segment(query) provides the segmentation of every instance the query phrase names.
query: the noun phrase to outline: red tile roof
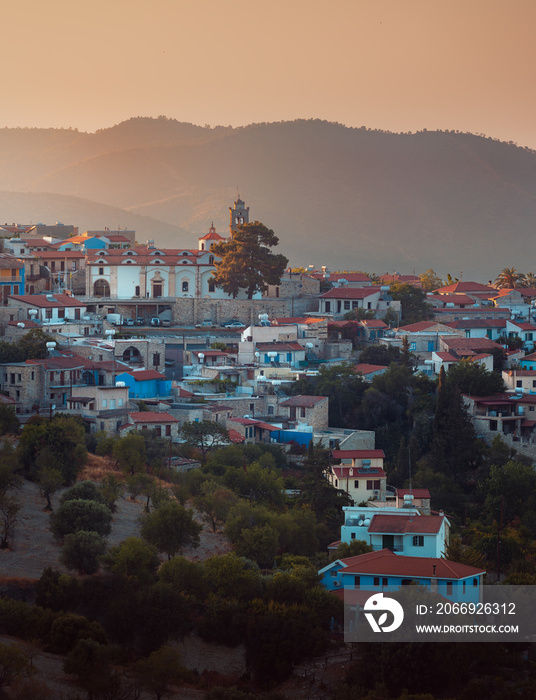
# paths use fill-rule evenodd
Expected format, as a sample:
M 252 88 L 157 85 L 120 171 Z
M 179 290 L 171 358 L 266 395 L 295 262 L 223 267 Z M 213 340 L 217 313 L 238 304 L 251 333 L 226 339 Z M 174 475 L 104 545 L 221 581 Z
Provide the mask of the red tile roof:
M 385 366 L 363 363 L 359 363 L 354 366 L 354 371 L 360 374 L 364 375 L 373 373 L 378 372 L 383 370 L 387 370 L 387 366 Z
M 439 288 L 433 291 L 440 294 L 453 293 L 459 294 L 461 293 L 482 292 L 496 292 L 495 288 L 491 286 L 475 282 L 467 281 L 469 282 L 459 282 Z
M 421 332 L 427 330 L 432 327 L 437 325 L 437 321 L 422 321 L 410 324 L 400 327 L 399 330 L 410 333 L 417 332 Z
M 279 351 L 283 352 L 290 351 L 301 351 L 305 350 L 304 346 L 303 346 L 296 342 L 275 342 L 270 343 L 256 343 L 256 348 L 261 352 Z
M 376 286 L 375 287 L 355 288 L 343 287 L 345 288 L 333 288 L 321 295 L 320 298 L 351 299 L 362 299 L 374 294 L 381 294 L 381 289 Z
M 439 532 L 444 522 L 444 516 L 428 515 L 417 515 L 375 514 L 368 528 L 368 533 L 384 533 L 395 534 L 416 533 L 435 534 Z
M 452 338 L 443 336 L 442 341 L 449 349 L 462 350 L 471 350 L 475 351 L 480 350 L 490 350 L 495 348 L 502 347 L 497 343 L 487 338 L 464 338 L 460 337 Z
M 178 419 L 165 412 L 141 411 L 143 412 L 133 412 L 128 414 L 129 418 L 135 423 L 179 423 Z
M 315 324 L 320 322 L 324 320 L 323 318 L 301 317 L 280 317 L 272 320 L 272 324 L 279 325 L 306 325 Z
M 382 329 L 384 328 L 388 328 L 387 324 L 381 320 L 377 319 L 365 319 L 360 321 L 359 320 L 359 324 L 367 328 L 378 328 Z
M 317 404 L 326 400 L 329 397 L 319 396 L 300 395 L 298 396 L 293 396 L 279 403 L 280 406 L 291 407 L 295 407 L 312 408 Z
M 229 438 L 233 443 L 242 443 L 245 441 L 245 437 L 243 436 L 237 431 L 233 429 L 230 429 L 226 432 L 228 432 Z
M 408 495 L 412 495 L 416 498 L 423 499 L 430 499 L 430 493 L 428 489 L 396 489 L 396 493 L 398 497 L 403 499 L 404 496 Z
M 14 300 L 17 302 L 22 302 L 40 308 L 52 308 L 75 307 L 81 308 L 88 305 L 79 301 L 75 298 L 69 295 L 63 294 L 58 294 L 46 295 L 10 295 L 9 298 Z M 53 296 L 56 301 L 49 300 L 48 301 L 47 296 Z
M 331 454 L 334 459 L 384 459 L 385 457 L 384 451 L 380 449 L 376 449 L 372 450 L 332 450 Z
M 334 273 L 328 273 L 327 279 L 331 282 L 335 282 L 341 280 L 345 280 L 349 282 L 366 282 L 370 284 L 372 283 L 371 278 L 367 274 L 363 273 L 352 273 L 336 272 Z
M 157 380 L 164 380 L 166 379 L 165 375 L 160 373 L 155 370 L 141 370 L 137 371 L 129 371 L 125 373 L 133 377 L 136 381 Z
M 395 576 L 450 579 L 461 579 L 486 573 L 485 569 L 437 558 L 402 556 L 398 556 L 391 551 L 386 549 L 343 560 L 344 563 L 352 561 L 346 567 L 339 570 L 343 575 L 354 574 L 390 575 Z
M 440 294 L 434 295 L 435 294 L 430 294 L 426 296 L 426 301 L 433 300 L 446 304 L 448 303 L 453 304 L 456 306 L 473 306 L 477 302 L 469 296 L 461 294 Z

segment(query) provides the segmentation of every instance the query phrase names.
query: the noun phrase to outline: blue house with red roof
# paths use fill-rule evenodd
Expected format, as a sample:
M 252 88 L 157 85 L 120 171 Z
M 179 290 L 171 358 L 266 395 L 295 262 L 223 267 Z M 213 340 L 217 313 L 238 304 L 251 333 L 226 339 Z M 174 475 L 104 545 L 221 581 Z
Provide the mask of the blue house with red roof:
M 329 591 L 356 590 L 374 593 L 396 589 L 406 585 L 414 584 L 422 586 L 440 595 L 453 602 L 479 602 L 481 598 L 481 587 L 486 570 L 440 558 L 428 557 L 398 556 L 388 548 L 381 550 L 334 561 L 318 571 L 322 583 Z
M 172 381 L 167 379 L 165 375 L 155 370 L 133 370 L 116 375 L 116 382 L 124 382 L 129 388 L 129 399 L 144 399 L 167 398 L 171 397 L 171 391 Z

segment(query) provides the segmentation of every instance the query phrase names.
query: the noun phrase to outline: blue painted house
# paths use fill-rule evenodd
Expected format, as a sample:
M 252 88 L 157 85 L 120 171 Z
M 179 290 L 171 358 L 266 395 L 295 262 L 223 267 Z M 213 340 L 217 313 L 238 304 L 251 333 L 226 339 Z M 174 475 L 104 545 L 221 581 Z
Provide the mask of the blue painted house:
M 172 381 L 167 379 L 165 375 L 160 373 L 155 370 L 134 370 L 116 375 L 116 382 L 124 382 L 129 388 L 129 399 L 147 399 L 162 398 L 171 396 L 171 389 Z
M 18 260 L 14 256 L 4 253 L 0 253 L 0 298 L 6 301 L 8 296 L 22 294 L 24 294 L 25 288 L 25 274 L 24 263 Z
M 328 590 L 333 591 L 348 589 L 377 593 L 386 590 L 393 590 L 409 584 L 416 584 L 436 593 L 453 602 L 479 602 L 481 598 L 481 585 L 486 570 L 439 558 L 404 556 L 398 556 L 388 548 L 382 550 L 335 561 L 318 571 L 322 583 Z

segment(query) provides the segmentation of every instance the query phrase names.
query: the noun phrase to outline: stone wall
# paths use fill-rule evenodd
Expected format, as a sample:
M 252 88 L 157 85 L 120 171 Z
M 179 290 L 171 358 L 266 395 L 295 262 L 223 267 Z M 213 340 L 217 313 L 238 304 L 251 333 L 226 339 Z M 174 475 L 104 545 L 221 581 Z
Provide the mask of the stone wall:
M 310 311 L 316 311 L 319 303 L 315 297 L 308 298 L 276 299 L 265 298 L 257 300 L 177 298 L 174 305 L 173 314 L 173 322 L 185 325 L 193 325 L 201 322 L 205 319 L 210 319 L 217 324 L 233 319 L 237 319 L 249 326 L 258 323 L 259 314 L 266 313 L 272 318 L 278 317 L 301 316 Z

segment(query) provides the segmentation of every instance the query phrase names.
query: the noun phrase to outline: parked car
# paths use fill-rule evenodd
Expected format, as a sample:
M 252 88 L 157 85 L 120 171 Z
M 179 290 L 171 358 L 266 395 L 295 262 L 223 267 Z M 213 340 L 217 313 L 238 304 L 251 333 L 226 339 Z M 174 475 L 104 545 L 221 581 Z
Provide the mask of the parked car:
M 200 323 L 196 324 L 195 328 L 215 328 L 216 326 L 211 319 L 205 319 Z
M 158 317 L 155 317 L 151 318 L 151 326 L 160 326 L 160 318 Z
M 167 319 L 162 319 L 160 323 L 161 326 L 163 327 L 167 327 L 171 326 L 171 320 Z
M 137 326 L 141 326 L 145 325 L 145 319 L 141 317 L 137 317 L 135 321 L 135 322 Z
M 130 326 L 134 326 L 135 324 L 135 323 L 134 319 L 130 318 L 127 318 L 125 322 L 125 325 Z
M 245 324 L 240 321 L 236 319 L 233 319 L 233 320 L 222 323 L 222 327 L 227 328 L 245 328 Z

